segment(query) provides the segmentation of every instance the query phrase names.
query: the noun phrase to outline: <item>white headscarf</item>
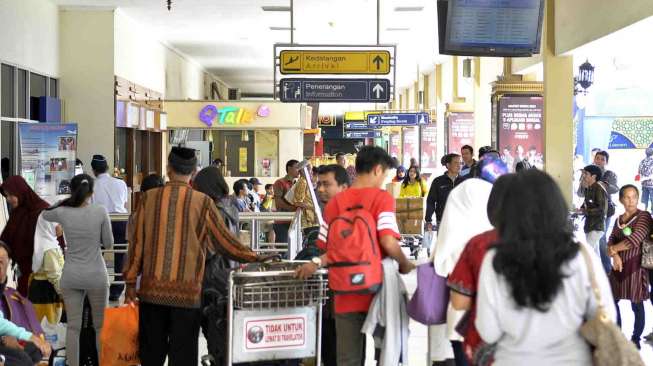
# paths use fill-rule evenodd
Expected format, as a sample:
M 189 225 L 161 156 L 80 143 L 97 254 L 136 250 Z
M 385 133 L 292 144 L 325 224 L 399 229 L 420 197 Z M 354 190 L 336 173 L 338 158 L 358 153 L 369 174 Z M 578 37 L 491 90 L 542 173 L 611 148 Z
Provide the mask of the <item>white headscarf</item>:
M 447 200 L 445 209 L 439 229 L 433 257 L 435 270 L 438 275 L 446 277 L 452 272 L 469 240 L 475 236 L 494 228 L 490 223 L 487 214 L 487 204 L 493 185 L 487 181 L 477 178 L 469 178 L 452 190 Z M 446 327 L 448 339 L 459 341 L 463 339 L 454 329 L 464 315 L 464 311 L 456 311 L 449 305 L 447 313 L 447 323 L 441 327 Z
M 434 251 L 434 267 L 437 274 L 446 278 L 453 270 L 461 254 L 469 240 L 475 236 L 494 228 L 490 223 L 487 214 L 487 204 L 492 188 L 492 184 L 482 179 L 472 178 L 466 180 L 454 189 L 448 197 L 440 226 Z
M 56 228 L 58 224 L 45 220 L 41 214 L 38 219 L 37 222 L 34 239 L 34 248 L 32 262 L 32 271 L 36 273 L 41 269 L 45 253 L 49 250 L 54 249 L 60 249 L 58 241 L 57 242 Z

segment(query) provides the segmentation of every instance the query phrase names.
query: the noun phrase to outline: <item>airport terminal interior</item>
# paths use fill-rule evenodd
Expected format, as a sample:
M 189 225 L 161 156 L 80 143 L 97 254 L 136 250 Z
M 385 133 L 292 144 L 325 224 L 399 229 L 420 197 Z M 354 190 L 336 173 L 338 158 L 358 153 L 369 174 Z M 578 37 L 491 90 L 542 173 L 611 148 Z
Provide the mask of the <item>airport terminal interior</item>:
M 653 2 L 647 0 L 159 0 L 0 0 L 0 366 L 224 366 L 239 365 L 284 366 L 653 365 L 653 78 L 650 39 L 653 34 Z

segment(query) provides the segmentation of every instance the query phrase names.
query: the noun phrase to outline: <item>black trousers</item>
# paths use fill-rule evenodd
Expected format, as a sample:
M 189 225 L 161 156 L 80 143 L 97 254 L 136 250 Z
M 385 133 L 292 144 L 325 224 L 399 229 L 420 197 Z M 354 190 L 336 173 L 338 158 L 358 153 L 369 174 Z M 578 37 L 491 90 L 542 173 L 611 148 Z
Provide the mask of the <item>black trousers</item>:
M 275 223 L 274 225 L 273 223 L 273 229 L 275 233 L 275 238 L 277 243 L 288 243 L 289 238 L 288 235 L 288 231 L 290 227 L 290 223 L 279 224 Z
M 142 366 L 163 366 L 167 355 L 169 366 L 179 366 L 196 365 L 198 361 L 198 343 L 201 315 L 200 309 L 188 309 L 150 304 L 141 302 L 139 306 L 139 350 Z
M 126 237 L 127 221 L 115 221 L 111 222 L 113 237 L 114 235 L 114 243 L 123 244 L 127 242 Z M 115 279 L 117 281 L 122 281 L 123 279 L 122 275 L 125 253 L 114 253 L 114 270 L 116 274 Z M 124 289 L 124 285 L 120 284 L 112 284 L 110 287 L 110 298 L 118 298 L 122 293 Z

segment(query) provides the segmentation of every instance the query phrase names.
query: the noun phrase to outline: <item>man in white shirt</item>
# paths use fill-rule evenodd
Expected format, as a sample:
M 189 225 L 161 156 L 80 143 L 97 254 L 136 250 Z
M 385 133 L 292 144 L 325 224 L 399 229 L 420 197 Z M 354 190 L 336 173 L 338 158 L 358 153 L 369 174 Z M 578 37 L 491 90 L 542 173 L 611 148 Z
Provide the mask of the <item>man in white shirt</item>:
M 104 156 L 100 155 L 94 155 L 91 164 L 92 169 L 96 178 L 94 188 L 93 198 L 93 203 L 101 205 L 105 207 L 109 214 L 117 213 L 124 214 L 128 213 L 127 205 L 128 201 L 128 189 L 126 184 L 123 180 L 115 178 L 108 174 L 108 165 Z M 121 244 L 126 242 L 126 221 L 112 221 L 112 229 L 115 243 Z M 124 253 L 115 253 L 114 258 L 114 272 L 116 272 L 115 281 L 123 281 L 121 276 L 124 258 Z M 111 284 L 109 301 L 118 301 L 124 289 L 124 285 L 119 285 Z

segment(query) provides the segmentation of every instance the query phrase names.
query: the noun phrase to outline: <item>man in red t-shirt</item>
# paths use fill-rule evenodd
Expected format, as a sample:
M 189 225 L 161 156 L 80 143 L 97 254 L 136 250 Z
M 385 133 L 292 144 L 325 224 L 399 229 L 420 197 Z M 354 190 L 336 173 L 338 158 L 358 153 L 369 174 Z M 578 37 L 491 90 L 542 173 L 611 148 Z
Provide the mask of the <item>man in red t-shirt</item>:
M 407 258 L 402 251 L 398 242 L 400 238 L 395 215 L 395 203 L 393 197 L 387 192 L 381 189 L 388 169 L 394 165 L 390 156 L 381 147 L 365 146 L 359 151 L 356 160 L 356 168 L 357 178 L 351 187 L 337 195 L 338 200 L 331 200 L 327 205 L 324 212 L 324 219 L 325 223 L 320 229 L 317 245 L 326 250 L 327 254 L 315 258 L 298 269 L 297 276 L 301 278 L 308 278 L 320 268 L 329 264 L 327 258 L 329 247 L 327 243 L 328 227 L 332 220 L 348 207 L 361 204 L 365 210 L 369 211 L 376 220 L 376 233 L 384 257 L 388 256 L 396 260 L 399 264 L 400 273 L 405 274 L 410 272 L 416 267 Z M 360 332 L 373 298 L 374 294 L 348 294 L 335 296 L 335 304 L 338 359 L 338 366 L 360 366 L 363 362 L 365 343 L 365 335 Z M 345 206 L 340 207 L 339 202 Z

